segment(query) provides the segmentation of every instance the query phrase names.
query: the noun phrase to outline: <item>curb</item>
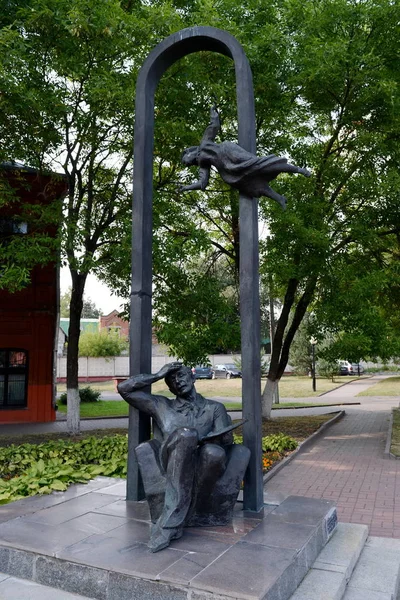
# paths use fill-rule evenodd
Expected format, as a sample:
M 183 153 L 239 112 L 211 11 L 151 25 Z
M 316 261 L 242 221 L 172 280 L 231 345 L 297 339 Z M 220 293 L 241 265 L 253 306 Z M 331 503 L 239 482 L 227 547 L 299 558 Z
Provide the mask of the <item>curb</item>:
M 343 409 L 328 421 L 322 424 L 320 428 L 300 444 L 296 450 L 295 450 L 289 455 L 280 461 L 269 471 L 263 476 L 263 483 L 264 485 L 275 475 L 284 467 L 292 461 L 296 457 L 301 453 L 308 449 L 317 439 L 325 433 L 326 429 L 330 428 L 334 424 L 343 418 L 346 414 Z
M 325 395 L 340 388 L 350 384 L 356 380 L 350 380 L 352 381 L 347 381 L 341 384 L 332 390 L 329 390 L 318 395 L 318 397 L 324 396 Z M 368 379 L 373 377 L 373 375 L 368 375 L 370 376 L 365 376 L 364 379 Z M 360 376 L 359 379 L 361 378 Z
M 393 410 L 397 409 L 397 407 L 393 407 L 390 416 L 388 429 L 385 447 L 384 452 L 384 456 L 383 454 L 384 459 L 399 460 L 400 456 L 397 456 L 390 452 L 392 436 L 393 422 Z

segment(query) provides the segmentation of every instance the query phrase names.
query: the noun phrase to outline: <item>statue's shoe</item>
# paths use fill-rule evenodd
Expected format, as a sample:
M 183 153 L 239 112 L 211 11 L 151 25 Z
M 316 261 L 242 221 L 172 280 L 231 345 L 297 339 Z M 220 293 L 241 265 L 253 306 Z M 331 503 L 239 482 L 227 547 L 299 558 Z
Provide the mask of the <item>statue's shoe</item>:
M 182 536 L 183 532 L 182 528 L 173 528 L 169 529 L 156 527 L 152 527 L 152 530 L 150 540 L 148 546 L 151 552 L 156 552 L 168 547 L 172 540 L 178 539 Z

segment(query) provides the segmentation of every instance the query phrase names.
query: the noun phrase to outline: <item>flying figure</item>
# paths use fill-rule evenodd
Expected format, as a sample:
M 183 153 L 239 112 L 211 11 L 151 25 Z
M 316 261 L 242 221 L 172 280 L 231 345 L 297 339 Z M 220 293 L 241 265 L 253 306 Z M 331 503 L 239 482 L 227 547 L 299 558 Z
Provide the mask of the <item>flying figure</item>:
M 220 130 L 220 120 L 216 107 L 212 106 L 210 110 L 210 122 L 205 131 L 199 146 L 193 146 L 184 150 L 182 157 L 182 163 L 186 166 L 199 166 L 199 179 L 191 184 L 179 187 L 179 191 L 200 190 L 205 190 L 208 184 L 211 166 L 215 167 L 223 180 L 232 187 L 236 188 L 243 194 L 250 197 L 266 196 L 276 201 L 285 209 L 286 205 L 286 198 L 272 189 L 268 184 L 281 173 L 299 173 L 308 177 L 312 174 L 306 169 L 288 163 L 287 159 L 278 157 L 273 154 L 259 157 L 248 152 L 236 143 L 225 141 L 221 143 L 215 143 L 215 138 Z

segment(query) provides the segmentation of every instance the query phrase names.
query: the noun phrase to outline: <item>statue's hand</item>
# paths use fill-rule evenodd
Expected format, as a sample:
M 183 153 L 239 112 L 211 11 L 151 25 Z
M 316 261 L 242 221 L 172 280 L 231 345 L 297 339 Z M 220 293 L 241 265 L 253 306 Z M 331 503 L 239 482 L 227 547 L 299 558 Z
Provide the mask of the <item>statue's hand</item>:
M 160 379 L 164 378 L 170 373 L 179 370 L 183 365 L 183 363 L 179 362 L 172 362 L 174 363 L 169 363 L 164 365 L 159 371 L 156 376 Z
M 179 185 L 177 188 L 177 192 L 179 193 L 190 190 L 191 189 L 190 186 L 186 185 Z

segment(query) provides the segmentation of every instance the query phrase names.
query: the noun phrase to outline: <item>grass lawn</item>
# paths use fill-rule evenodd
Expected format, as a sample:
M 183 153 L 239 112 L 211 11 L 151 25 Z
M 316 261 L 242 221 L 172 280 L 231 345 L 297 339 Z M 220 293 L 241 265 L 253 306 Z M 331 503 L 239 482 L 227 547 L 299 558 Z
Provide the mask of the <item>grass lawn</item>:
M 323 415 L 291 417 L 280 417 L 262 421 L 262 436 L 280 432 L 291 436 L 298 441 L 301 442 L 318 429 L 324 423 L 332 418 L 333 413 Z M 100 437 L 112 436 L 116 434 L 127 434 L 127 428 L 110 428 L 108 429 L 101 429 L 82 432 L 79 436 L 70 436 L 69 434 L 60 432 L 54 433 L 3 435 L 0 436 L 0 446 L 8 446 L 12 444 L 20 445 L 25 443 L 38 444 L 48 441 L 63 439 L 67 440 L 78 441 L 91 436 Z M 237 433 L 241 435 L 241 428 L 237 428 Z
M 125 401 L 113 401 L 102 400 L 92 403 L 82 403 L 80 406 L 80 416 L 89 418 L 100 417 L 121 417 L 128 416 L 129 406 Z M 292 402 L 287 402 L 271 407 L 275 409 L 294 407 L 311 407 L 316 405 L 312 403 Z M 228 411 L 242 410 L 242 402 L 226 402 L 225 405 Z M 68 406 L 59 404 L 58 412 L 66 414 Z M 329 404 L 325 404 L 325 406 L 330 406 Z
M 280 398 L 293 398 L 316 397 L 320 394 L 336 388 L 357 378 L 358 377 L 337 377 L 333 381 L 323 378 L 317 378 L 316 383 L 317 392 L 312 392 L 312 378 L 303 376 L 284 376 L 279 383 Z M 227 397 L 236 397 L 241 396 L 242 379 L 236 379 L 224 380 L 222 379 L 214 380 L 200 380 L 196 381 L 196 390 L 205 397 L 212 398 L 216 396 Z M 86 383 L 81 383 L 79 387 L 85 387 L 89 385 L 95 389 L 105 392 L 110 391 L 115 391 L 113 381 L 106 381 L 104 382 L 96 382 L 92 384 Z M 152 386 L 153 393 L 169 396 L 172 395 L 163 380 L 156 383 Z M 58 393 L 63 393 L 66 389 L 65 384 L 58 384 L 57 389 Z M 261 383 L 261 390 L 265 385 L 265 378 Z
M 398 376 L 383 379 L 376 384 L 362 392 L 356 395 L 358 396 L 400 396 L 400 377 Z
M 396 456 L 400 456 L 400 409 L 393 409 L 393 420 L 392 435 L 390 452 Z

